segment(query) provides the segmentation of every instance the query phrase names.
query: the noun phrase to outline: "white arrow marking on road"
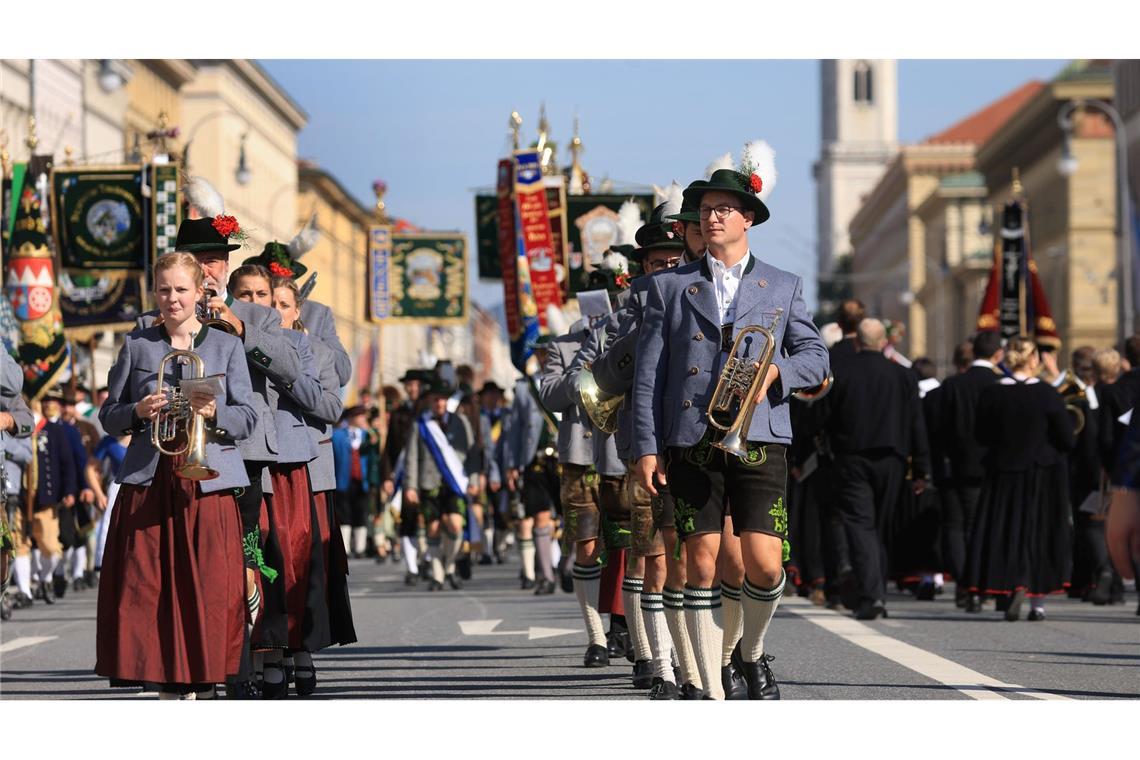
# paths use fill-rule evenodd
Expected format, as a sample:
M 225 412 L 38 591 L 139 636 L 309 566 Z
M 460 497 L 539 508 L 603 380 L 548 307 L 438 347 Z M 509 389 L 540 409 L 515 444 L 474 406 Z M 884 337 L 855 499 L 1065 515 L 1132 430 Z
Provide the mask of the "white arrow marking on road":
M 459 621 L 459 625 L 462 633 L 469 636 L 497 636 L 526 635 L 529 640 L 533 640 L 560 636 L 581 633 L 581 629 L 569 629 L 538 627 L 532 626 L 526 630 L 498 631 L 494 629 L 503 621 L 499 619 L 489 620 Z
M 36 645 L 57 639 L 57 636 L 47 636 L 45 637 L 19 637 L 0 645 L 0 653 L 6 653 L 27 647 Z

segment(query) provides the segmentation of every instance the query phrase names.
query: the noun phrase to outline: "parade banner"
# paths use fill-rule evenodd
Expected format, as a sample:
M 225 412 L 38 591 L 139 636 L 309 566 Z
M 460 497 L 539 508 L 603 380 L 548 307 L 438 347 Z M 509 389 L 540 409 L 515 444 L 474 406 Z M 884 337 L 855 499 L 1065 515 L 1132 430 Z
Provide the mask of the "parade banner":
M 137 316 L 143 311 L 143 275 L 131 272 L 70 272 L 65 270 L 59 274 L 59 303 L 66 333 L 70 338 L 82 340 L 98 329 L 129 330 L 134 329 Z
M 624 202 L 632 200 L 637 203 L 642 219 L 649 219 L 655 199 L 652 193 L 629 195 L 567 195 L 566 214 L 568 237 L 568 247 L 566 255 L 566 293 L 568 298 L 573 296 L 580 290 L 588 289 L 588 274 L 599 266 L 608 247 L 622 243 L 618 221 L 618 212 Z
M 1005 339 L 1021 335 L 1032 335 L 1038 344 L 1056 348 L 1061 344 L 1047 298 L 1039 277 L 1036 264 L 1031 255 L 1027 204 L 1018 198 L 1006 203 L 1002 213 L 1002 222 L 996 234 L 994 260 L 977 322 L 978 331 L 997 331 Z
M 152 258 L 174 250 L 177 234 L 177 230 L 181 220 L 181 186 L 178 167 L 172 164 L 152 164 L 149 168 L 153 201 L 149 226 Z
M 525 254 L 530 273 L 531 291 L 535 301 L 540 329 L 546 329 L 546 313 L 548 306 L 561 307 L 562 301 L 555 263 L 554 238 L 551 226 L 539 154 L 536 150 L 515 151 L 514 191 L 520 255 Z
M 385 227 L 374 227 L 371 242 L 370 300 L 373 321 L 438 324 L 463 324 L 467 317 L 467 295 L 466 237 L 457 233 L 389 233 L 385 241 Z
M 52 231 L 62 266 L 74 270 L 143 270 L 148 246 L 144 228 L 143 169 L 140 165 L 54 169 L 51 176 Z
M 512 363 L 519 370 L 525 372 L 526 361 L 533 352 L 533 347 L 539 333 L 539 326 L 534 299 L 531 295 L 529 273 L 526 257 L 520 253 L 512 190 L 514 186 L 514 160 L 502 159 L 498 166 L 497 194 L 499 227 L 498 246 L 503 276 L 505 317 Z
M 481 280 L 502 280 L 503 274 L 498 242 L 499 224 L 497 195 L 477 195 L 475 201 L 476 229 L 479 275 Z M 569 249 L 568 236 L 567 196 L 564 177 L 559 175 L 544 177 L 549 218 L 553 235 L 555 268 L 561 274 L 560 281 L 564 281 L 566 270 L 566 253 Z
M 19 328 L 18 361 L 24 371 L 24 391 L 30 400 L 38 399 L 53 383 L 67 361 L 67 349 L 59 303 L 52 253 L 48 245 L 41 200 L 32 183 L 26 181 L 20 195 L 12 233 L 5 285 L 7 299 Z M 50 159 L 34 157 L 28 177 L 46 175 Z

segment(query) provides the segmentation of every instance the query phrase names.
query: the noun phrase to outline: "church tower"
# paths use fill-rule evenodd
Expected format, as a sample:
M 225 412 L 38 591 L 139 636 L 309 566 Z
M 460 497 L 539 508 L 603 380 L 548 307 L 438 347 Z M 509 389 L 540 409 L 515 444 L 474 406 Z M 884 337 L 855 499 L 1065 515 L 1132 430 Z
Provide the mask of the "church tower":
M 898 151 L 898 94 L 896 61 L 877 59 L 821 60 L 821 153 L 812 170 L 817 186 L 817 246 L 820 283 L 821 311 L 836 306 L 824 302 L 826 294 L 835 288 L 825 287 L 825 282 L 843 258 L 852 252 L 847 229 L 864 196 L 872 190 L 886 166 Z

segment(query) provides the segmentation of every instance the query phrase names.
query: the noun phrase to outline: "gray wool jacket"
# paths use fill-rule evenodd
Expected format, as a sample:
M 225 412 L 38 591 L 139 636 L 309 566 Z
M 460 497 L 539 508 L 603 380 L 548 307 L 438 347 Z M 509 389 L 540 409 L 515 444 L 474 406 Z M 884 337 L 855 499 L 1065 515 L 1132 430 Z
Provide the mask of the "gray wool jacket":
M 109 396 L 99 411 L 99 419 L 108 435 L 119 436 L 131 433 L 132 438 L 116 480 L 125 484 L 150 485 L 161 455 L 151 444 L 150 422 L 138 419 L 134 405 L 145 396 L 155 392 L 158 385 L 157 373 L 161 360 L 172 348 L 166 331 L 159 326 L 134 331 L 128 334 L 108 377 Z M 194 350 L 203 360 L 205 375 L 224 375 L 225 395 L 218 398 L 215 421 L 207 424 L 206 456 L 209 466 L 220 473 L 219 478 L 200 482 L 202 493 L 211 493 L 249 485 L 242 457 L 235 443 L 250 436 L 255 430 L 256 412 L 251 403 L 253 396 L 249 370 L 241 339 L 208 327 L 196 336 Z M 185 366 L 168 361 L 164 383 L 172 386 L 185 370 Z
M 327 305 L 311 300 L 305 300 L 301 307 L 301 321 L 305 326 L 311 338 L 318 339 L 331 349 L 338 383 L 341 388 L 348 383 L 352 375 L 352 363 L 336 332 L 335 318 L 331 310 Z
M 625 460 L 619 455 L 615 436 L 603 432 L 591 423 L 593 450 L 593 463 L 597 471 L 602 475 L 619 477 L 627 474 Z M 592 364 L 599 354 L 600 344 L 599 335 L 609 331 L 616 330 L 623 315 L 624 309 L 609 315 L 604 325 L 597 330 L 591 331 L 569 367 L 569 374 L 575 378 L 585 364 Z
M 447 487 L 442 474 L 426 444 L 419 435 L 418 417 L 411 430 L 406 451 L 404 490 L 417 490 L 421 494 L 437 489 Z M 469 457 L 468 454 L 474 446 L 474 433 L 468 420 L 463 414 L 456 412 L 447 415 L 446 424 L 441 425 L 444 435 L 464 466 L 464 472 L 469 476 L 479 472 L 473 465 L 479 457 Z
M 571 374 L 569 369 L 588 334 L 587 330 L 583 329 L 556 338 L 547 345 L 547 357 L 540 374 L 539 399 L 548 411 L 562 414 L 558 427 L 558 454 L 560 463 L 586 466 L 593 465 L 593 430 L 588 417 L 580 405 L 575 374 Z
M 275 423 L 278 439 L 278 464 L 308 463 L 318 456 L 317 444 L 313 440 L 304 417 L 305 411 L 314 407 L 320 402 L 322 389 L 317 373 L 319 369 L 310 340 L 304 333 L 287 328 L 284 333 L 297 352 L 302 364 L 302 371 L 296 381 L 291 383 L 270 382 L 267 391 L 267 401 L 275 411 Z
M 317 449 L 317 457 L 309 462 L 308 467 L 311 485 L 314 492 L 332 491 L 336 489 L 334 456 L 331 441 L 332 429 L 339 419 L 343 409 L 343 404 L 340 393 L 340 384 L 335 365 L 335 351 L 318 339 L 310 339 L 311 345 L 319 373 L 320 393 L 316 403 L 307 409 L 304 418 L 310 437 Z

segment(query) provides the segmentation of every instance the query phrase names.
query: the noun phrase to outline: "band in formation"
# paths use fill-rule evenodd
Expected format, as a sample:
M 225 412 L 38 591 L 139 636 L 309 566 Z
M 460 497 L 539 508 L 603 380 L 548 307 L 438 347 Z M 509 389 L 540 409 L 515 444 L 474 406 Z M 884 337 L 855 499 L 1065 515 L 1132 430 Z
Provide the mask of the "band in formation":
M 767 221 L 776 174 L 771 148 L 759 141 L 746 147 L 740 164 L 673 190 L 636 234 L 636 246 L 614 247 L 589 275 L 609 306 L 538 342 L 529 371 L 507 392 L 490 380 L 476 393 L 470 367 L 409 368 L 378 409 L 362 392 L 361 405 L 343 410 L 341 398 L 352 369 L 327 307 L 305 297 L 296 283 L 309 239 L 275 243 L 230 271 L 239 226 L 201 179 L 187 191 L 194 217 L 180 224 L 175 250 L 154 265 L 156 310 L 127 335 L 92 419 L 82 417 L 91 401 L 51 394 L 30 409 L 21 401 L 19 368 L 5 356 L 3 391 L 9 542 L 15 553 L 15 608 L 45 602 L 98 583 L 97 673 L 122 686 L 141 686 L 167 698 L 211 698 L 221 683 L 230 697 L 271 699 L 315 693 L 314 652 L 356 641 L 347 585 L 348 559 L 370 553 L 405 563 L 405 584 L 447 593 L 517 546 L 521 587 L 542 595 L 573 591 L 587 632 L 584 667 L 632 662 L 631 685 L 654 699 L 779 699 L 780 691 L 765 642 L 782 595 L 793 592 L 866 621 L 885 616 L 888 581 L 932 601 L 952 577 L 959 607 L 980 614 L 992 598 L 1008 620 L 1045 618 L 1044 597 L 1067 591 L 1101 605 L 1123 600 L 1119 549 L 1104 536 L 1109 501 L 1124 493 L 1134 511 L 1139 438 L 1129 414 L 1140 391 L 1140 335 L 1117 351 L 1078 348 L 1066 373 L 1030 339 L 982 331 L 954 352 L 958 372 L 939 385 L 930 360 L 908 361 L 895 350 L 884 325 L 851 300 L 821 333 L 805 306 L 801 277 L 774 267 L 749 248 L 748 229 Z

